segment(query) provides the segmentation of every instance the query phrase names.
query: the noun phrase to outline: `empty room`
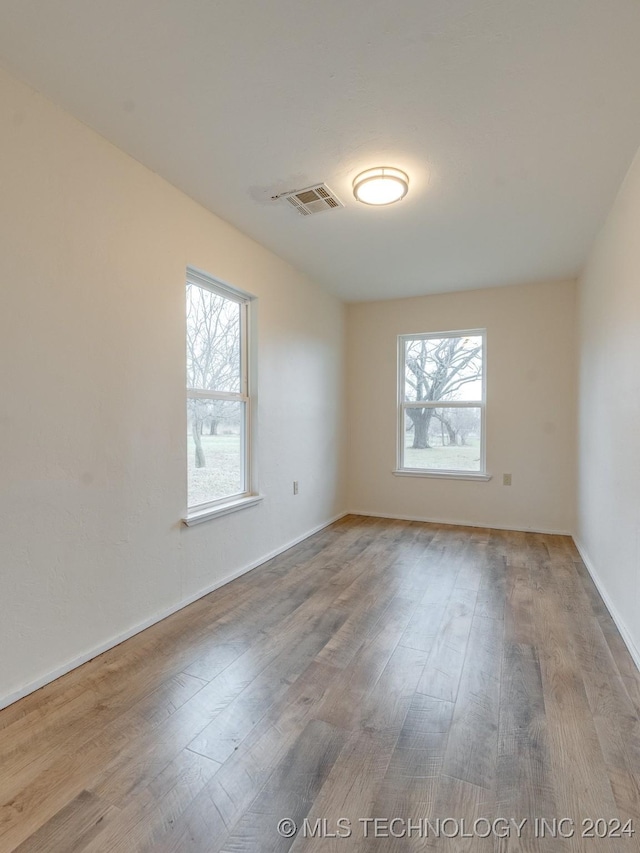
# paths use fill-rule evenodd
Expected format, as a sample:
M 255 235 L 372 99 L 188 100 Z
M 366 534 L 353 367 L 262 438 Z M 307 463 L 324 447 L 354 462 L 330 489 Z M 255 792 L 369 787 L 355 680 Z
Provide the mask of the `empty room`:
M 3 0 L 0 9 L 0 853 L 255 853 L 430 850 L 505 853 L 640 850 L 640 0 L 342 0 L 126 0 Z

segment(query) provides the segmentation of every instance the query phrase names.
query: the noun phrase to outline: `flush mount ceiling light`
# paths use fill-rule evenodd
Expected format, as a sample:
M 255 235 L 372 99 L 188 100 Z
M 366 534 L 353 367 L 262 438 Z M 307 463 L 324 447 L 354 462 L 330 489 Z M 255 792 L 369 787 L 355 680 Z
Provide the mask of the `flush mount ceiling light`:
M 379 206 L 386 205 L 399 201 L 407 194 L 409 186 L 409 179 L 406 173 L 398 169 L 389 167 L 377 167 L 362 172 L 353 180 L 353 192 L 356 199 L 366 204 Z

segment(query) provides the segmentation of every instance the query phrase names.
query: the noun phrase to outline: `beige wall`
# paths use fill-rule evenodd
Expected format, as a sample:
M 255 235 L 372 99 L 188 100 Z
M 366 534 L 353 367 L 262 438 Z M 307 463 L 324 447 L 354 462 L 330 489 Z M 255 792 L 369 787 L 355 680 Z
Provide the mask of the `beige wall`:
M 28 688 L 316 528 L 345 509 L 343 482 L 343 380 L 344 306 L 272 254 L 208 212 L 66 114 L 3 73 L 0 77 L 0 286 L 3 304 L 0 313 L 0 444 L 2 456 L 0 483 L 0 703 Z M 186 505 L 185 327 L 185 269 L 189 263 L 258 296 L 259 375 L 258 468 L 263 504 L 189 529 L 180 524 Z M 292 480 L 300 480 L 300 495 L 292 495 Z
M 558 282 L 350 305 L 348 319 L 349 385 L 349 506 L 352 511 L 420 519 L 531 530 L 570 532 L 573 528 L 575 433 L 575 340 L 574 336 L 575 282 Z M 489 483 L 395 476 L 397 419 L 397 336 L 401 334 L 487 328 L 487 471 L 494 476 Z M 512 473 L 513 486 L 502 486 L 502 473 Z
M 579 344 L 580 350 L 578 504 L 577 543 L 640 666 L 640 377 L 640 153 L 634 163 L 594 247 L 579 286 Z

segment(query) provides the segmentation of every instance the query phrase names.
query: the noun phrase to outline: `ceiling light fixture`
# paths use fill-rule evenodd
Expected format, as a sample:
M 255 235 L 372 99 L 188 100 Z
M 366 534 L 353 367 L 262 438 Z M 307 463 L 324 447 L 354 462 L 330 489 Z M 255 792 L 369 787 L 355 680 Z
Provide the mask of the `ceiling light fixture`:
M 406 173 L 398 169 L 389 167 L 377 167 L 365 171 L 356 176 L 353 182 L 353 192 L 356 199 L 366 204 L 379 206 L 386 205 L 399 201 L 404 198 L 408 191 L 409 185 L 409 179 Z

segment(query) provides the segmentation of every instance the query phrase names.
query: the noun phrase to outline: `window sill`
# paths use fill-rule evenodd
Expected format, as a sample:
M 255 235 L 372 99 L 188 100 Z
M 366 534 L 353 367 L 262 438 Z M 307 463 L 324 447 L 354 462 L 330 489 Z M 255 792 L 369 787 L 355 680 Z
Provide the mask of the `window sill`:
M 429 471 L 404 469 L 402 470 L 394 470 L 392 473 L 397 476 L 412 477 L 420 477 L 442 479 L 477 481 L 486 482 L 492 480 L 492 475 L 484 473 L 463 472 Z
M 249 495 L 249 496 L 238 498 L 225 503 L 203 508 L 197 508 L 189 512 L 182 520 L 185 525 L 190 527 L 212 519 L 218 517 L 246 508 L 256 505 L 263 500 L 264 495 Z

